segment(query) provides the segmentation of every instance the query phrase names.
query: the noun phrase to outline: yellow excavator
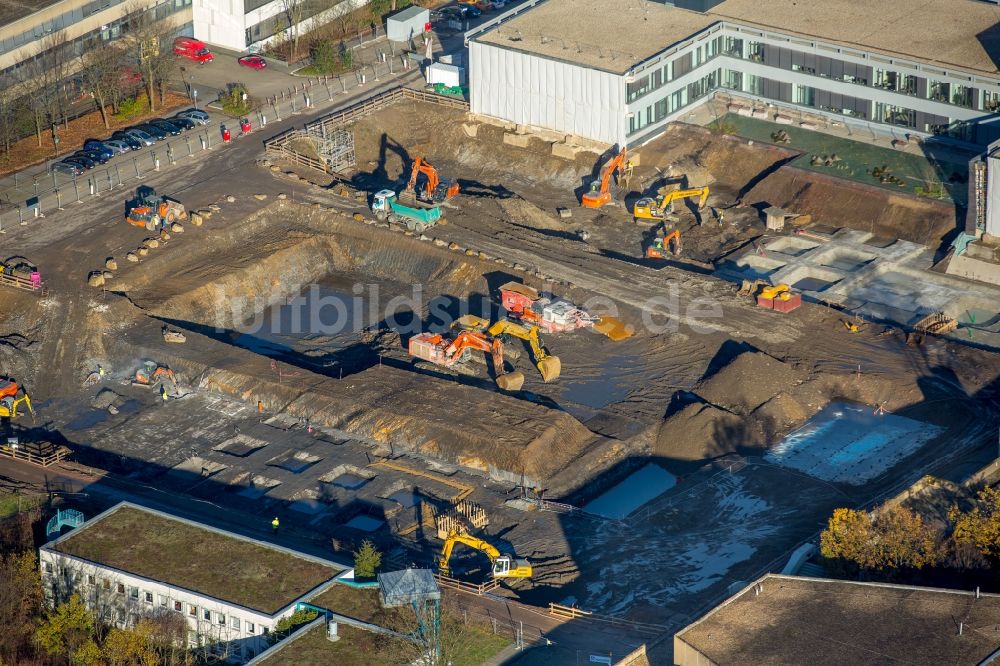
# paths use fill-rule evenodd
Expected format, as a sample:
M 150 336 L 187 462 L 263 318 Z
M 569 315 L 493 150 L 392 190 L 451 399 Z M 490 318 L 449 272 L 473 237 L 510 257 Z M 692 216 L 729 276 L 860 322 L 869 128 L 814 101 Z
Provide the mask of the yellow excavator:
M 497 579 L 506 578 L 530 578 L 533 572 L 532 567 L 528 560 L 500 553 L 498 549 L 486 541 L 465 533 L 451 531 L 445 542 L 439 563 L 440 574 L 450 575 L 449 563 L 455 545 L 460 543 L 485 553 L 490 560 L 492 565 L 492 576 Z
M 674 202 L 689 198 L 698 197 L 698 210 L 705 208 L 710 191 L 709 187 L 705 187 L 672 191 L 656 197 L 643 197 L 636 202 L 633 211 L 633 216 L 636 222 L 643 220 L 652 220 L 656 221 L 663 220 L 666 215 L 672 213 Z
M 539 327 L 533 325 L 529 327 L 507 320 L 501 319 L 487 329 L 487 333 L 492 337 L 508 336 L 527 341 L 531 349 L 535 364 L 539 371 L 544 382 L 550 382 L 558 379 L 561 373 L 561 362 L 559 358 L 548 353 L 543 344 L 539 334 Z
M 32 406 L 30 397 L 24 389 L 15 381 L 3 378 L 0 382 L 0 418 L 5 419 L 17 418 L 23 413 L 18 410 L 19 406 L 23 404 L 28 412 L 34 417 L 34 412 Z

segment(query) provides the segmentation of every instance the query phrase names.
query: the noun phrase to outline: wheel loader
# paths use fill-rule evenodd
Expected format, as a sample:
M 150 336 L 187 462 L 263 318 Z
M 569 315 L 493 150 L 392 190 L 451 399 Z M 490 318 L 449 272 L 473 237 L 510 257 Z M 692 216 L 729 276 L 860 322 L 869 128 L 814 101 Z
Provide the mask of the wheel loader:
M 126 222 L 132 225 L 152 231 L 162 228 L 168 228 L 173 223 L 187 218 L 187 212 L 183 205 L 179 202 L 162 195 L 158 195 L 152 186 L 141 186 L 136 189 L 135 196 L 132 200 L 126 202 Z

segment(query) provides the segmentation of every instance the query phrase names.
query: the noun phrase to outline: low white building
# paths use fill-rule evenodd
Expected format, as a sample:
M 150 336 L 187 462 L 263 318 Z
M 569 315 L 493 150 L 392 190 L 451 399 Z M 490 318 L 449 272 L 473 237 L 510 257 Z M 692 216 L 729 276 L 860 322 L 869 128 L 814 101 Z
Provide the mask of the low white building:
M 132 504 L 123 502 L 40 548 L 40 566 L 46 598 L 50 603 L 64 600 L 75 593 L 106 623 L 121 627 L 132 626 L 143 617 L 172 613 L 186 621 L 188 647 L 200 647 L 233 663 L 245 663 L 273 644 L 270 634 L 279 620 L 292 614 L 297 603 L 325 588 L 344 567 L 339 564 L 269 544 Z

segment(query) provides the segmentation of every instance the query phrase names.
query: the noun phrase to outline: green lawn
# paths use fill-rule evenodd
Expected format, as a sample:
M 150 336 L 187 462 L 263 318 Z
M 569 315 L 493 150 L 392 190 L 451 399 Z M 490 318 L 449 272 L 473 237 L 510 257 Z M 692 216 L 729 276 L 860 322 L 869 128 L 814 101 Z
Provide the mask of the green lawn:
M 727 113 L 709 125 L 710 129 L 721 129 L 742 137 L 793 149 L 804 153 L 792 162 L 793 166 L 909 194 L 919 194 L 921 189 L 943 191 L 943 198 L 964 201 L 966 197 L 966 183 L 950 181 L 954 173 L 965 178 L 968 172 L 967 163 L 939 161 L 893 149 L 876 146 L 790 125 L 783 125 L 768 121 Z M 823 158 L 837 155 L 841 159 L 829 166 L 811 163 L 813 156 Z M 888 175 L 901 182 L 883 181 L 871 171 L 888 168 Z M 780 131 L 787 132 L 790 142 L 784 143 L 778 142 L 773 135 Z
M 408 663 L 416 657 L 417 648 L 405 641 L 397 640 L 387 636 L 366 631 L 351 626 L 341 625 L 337 628 L 341 639 L 333 643 L 326 638 L 326 627 L 322 623 L 303 636 L 290 643 L 265 661 L 266 666 L 314 666 L 322 664 L 335 664 L 345 666 L 366 666 L 372 664 L 395 666 Z
M 20 510 L 23 511 L 39 506 L 42 502 L 44 498 L 37 496 L 21 496 L 20 503 L 16 494 L 10 493 L 0 493 L 0 520 L 7 518 L 16 514 L 20 505 Z

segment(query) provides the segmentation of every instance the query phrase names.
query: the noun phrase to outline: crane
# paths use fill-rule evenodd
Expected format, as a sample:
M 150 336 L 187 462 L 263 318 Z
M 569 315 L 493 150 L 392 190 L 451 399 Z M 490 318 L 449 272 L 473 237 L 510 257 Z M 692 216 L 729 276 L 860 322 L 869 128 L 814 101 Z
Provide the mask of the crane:
M 612 175 L 617 172 L 622 175 L 631 170 L 631 165 L 626 159 L 628 151 L 624 148 L 602 168 L 600 178 L 590 182 L 588 191 L 582 196 L 581 203 L 584 207 L 593 208 L 600 208 L 610 203 L 612 199 L 610 191 L 610 183 Z
M 408 196 L 414 196 L 419 200 L 427 203 L 438 204 L 455 197 L 459 192 L 459 184 L 455 182 L 441 179 L 436 168 L 418 155 L 413 163 L 410 180 L 404 192 Z M 422 189 L 416 190 L 419 174 L 425 175 L 426 180 Z
M 501 554 L 497 548 L 488 542 L 468 534 L 452 531 L 445 541 L 439 564 L 439 570 L 444 575 L 449 575 L 449 563 L 455 545 L 460 543 L 485 553 L 490 560 L 492 567 L 492 574 L 494 578 L 530 578 L 533 572 L 531 564 L 525 559 L 506 554 Z
M 24 389 L 16 381 L 9 379 L 2 379 L 0 382 L 0 418 L 4 419 L 17 418 L 22 413 L 18 411 L 18 407 L 23 404 L 29 413 L 34 417 L 34 412 L 31 403 L 30 397 Z
M 529 327 L 507 320 L 501 319 L 487 329 L 487 333 L 493 338 L 509 336 L 521 339 L 528 342 L 534 358 L 535 364 L 539 371 L 544 382 L 557 380 L 561 373 L 561 362 L 559 358 L 548 353 L 543 344 L 539 334 L 539 327 L 533 325 Z
M 698 197 L 698 210 L 703 209 L 706 203 L 710 192 L 708 186 L 681 190 L 677 190 L 655 197 L 645 197 L 638 200 L 633 208 L 633 216 L 636 222 L 640 220 L 662 220 L 666 214 L 673 212 L 673 202 L 688 198 Z

